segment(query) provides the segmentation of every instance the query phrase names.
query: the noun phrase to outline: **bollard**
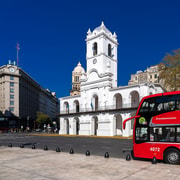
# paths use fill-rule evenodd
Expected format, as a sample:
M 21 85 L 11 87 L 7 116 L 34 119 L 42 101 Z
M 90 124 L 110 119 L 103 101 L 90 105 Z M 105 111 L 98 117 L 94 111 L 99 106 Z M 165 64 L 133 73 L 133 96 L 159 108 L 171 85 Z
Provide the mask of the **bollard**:
M 90 151 L 88 149 L 86 152 L 86 156 L 90 156 Z
M 157 160 L 156 157 L 153 157 L 152 162 L 152 164 L 157 164 Z
M 10 143 L 9 142 L 8 147 L 12 147 L 12 144 Z
M 107 151 L 104 156 L 104 158 L 109 158 L 109 153 Z
M 35 149 L 36 148 L 34 144 L 32 145 L 32 149 Z
M 58 146 L 56 149 L 56 152 L 60 152 L 60 148 Z
M 44 148 L 45 151 L 49 150 L 48 149 L 47 145 L 45 145 Z
M 127 154 L 126 159 L 128 161 L 132 160 L 131 159 L 131 158 L 130 154 Z
M 71 148 L 69 153 L 72 154 L 74 154 L 74 150 Z
M 24 148 L 24 144 L 22 144 L 21 143 L 20 148 Z

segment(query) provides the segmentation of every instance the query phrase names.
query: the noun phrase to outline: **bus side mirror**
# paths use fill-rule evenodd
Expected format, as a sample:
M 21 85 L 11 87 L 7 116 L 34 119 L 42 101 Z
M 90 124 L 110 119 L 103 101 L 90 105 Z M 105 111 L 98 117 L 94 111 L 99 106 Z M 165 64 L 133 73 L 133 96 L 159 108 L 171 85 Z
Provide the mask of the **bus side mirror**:
M 140 116 L 141 115 L 137 115 L 132 117 L 131 117 L 123 121 L 123 129 L 125 129 L 125 126 L 126 122 L 134 118 L 139 118 Z
M 123 122 L 123 128 L 125 131 L 125 128 L 126 122 Z

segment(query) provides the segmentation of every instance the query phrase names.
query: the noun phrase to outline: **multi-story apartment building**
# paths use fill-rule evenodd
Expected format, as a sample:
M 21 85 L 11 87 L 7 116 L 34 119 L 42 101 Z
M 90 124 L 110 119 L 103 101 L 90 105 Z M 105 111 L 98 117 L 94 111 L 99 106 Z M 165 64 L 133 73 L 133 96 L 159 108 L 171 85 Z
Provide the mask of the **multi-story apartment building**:
M 36 118 L 37 112 L 40 111 L 48 115 L 51 119 L 55 119 L 57 114 L 59 113 L 59 102 L 55 95 L 55 93 L 51 93 L 50 91 L 43 88 L 31 77 L 22 69 L 9 61 L 9 64 L 0 67 L 0 108 L 1 116 L 8 121 L 9 120 L 13 120 L 8 124 L 11 126 L 19 126 L 23 123 L 24 126 L 34 126 L 34 121 Z M 18 118 L 18 123 L 16 122 Z
M 137 71 L 136 74 L 132 74 L 131 77 L 131 78 L 128 83 L 128 85 L 132 85 L 144 83 L 150 82 L 155 83 L 160 83 L 159 79 L 159 75 L 158 66 L 156 65 L 154 66 L 152 66 L 148 68 L 144 71 Z

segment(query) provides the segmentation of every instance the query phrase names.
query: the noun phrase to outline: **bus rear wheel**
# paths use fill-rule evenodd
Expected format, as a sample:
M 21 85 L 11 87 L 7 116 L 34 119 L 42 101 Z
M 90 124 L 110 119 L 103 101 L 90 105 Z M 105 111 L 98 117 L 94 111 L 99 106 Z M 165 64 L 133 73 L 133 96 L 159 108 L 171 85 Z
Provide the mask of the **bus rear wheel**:
M 164 161 L 167 163 L 172 164 L 176 164 L 180 162 L 180 153 L 177 149 L 171 148 L 167 150 L 165 154 Z

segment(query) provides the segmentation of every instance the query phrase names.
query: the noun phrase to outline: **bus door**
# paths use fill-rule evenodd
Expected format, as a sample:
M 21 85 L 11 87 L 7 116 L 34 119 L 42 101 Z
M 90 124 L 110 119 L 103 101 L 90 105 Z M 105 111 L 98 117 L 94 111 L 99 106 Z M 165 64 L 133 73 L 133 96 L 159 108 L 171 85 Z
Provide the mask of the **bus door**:
M 156 144 L 149 142 L 149 132 L 148 127 L 139 127 L 137 126 L 135 130 L 135 142 L 133 146 L 133 150 L 134 154 L 135 157 L 150 158 L 152 158 L 154 154 L 152 150 L 151 152 L 152 147 L 153 149 L 155 145 Z
M 156 137 L 152 136 L 151 130 L 153 130 L 149 127 L 149 123 L 151 116 L 147 115 L 143 114 L 145 115 L 142 115 L 136 119 L 134 134 L 134 142 L 133 149 L 134 155 L 135 157 L 152 158 L 154 157 L 154 155 L 156 148 L 155 138 Z

